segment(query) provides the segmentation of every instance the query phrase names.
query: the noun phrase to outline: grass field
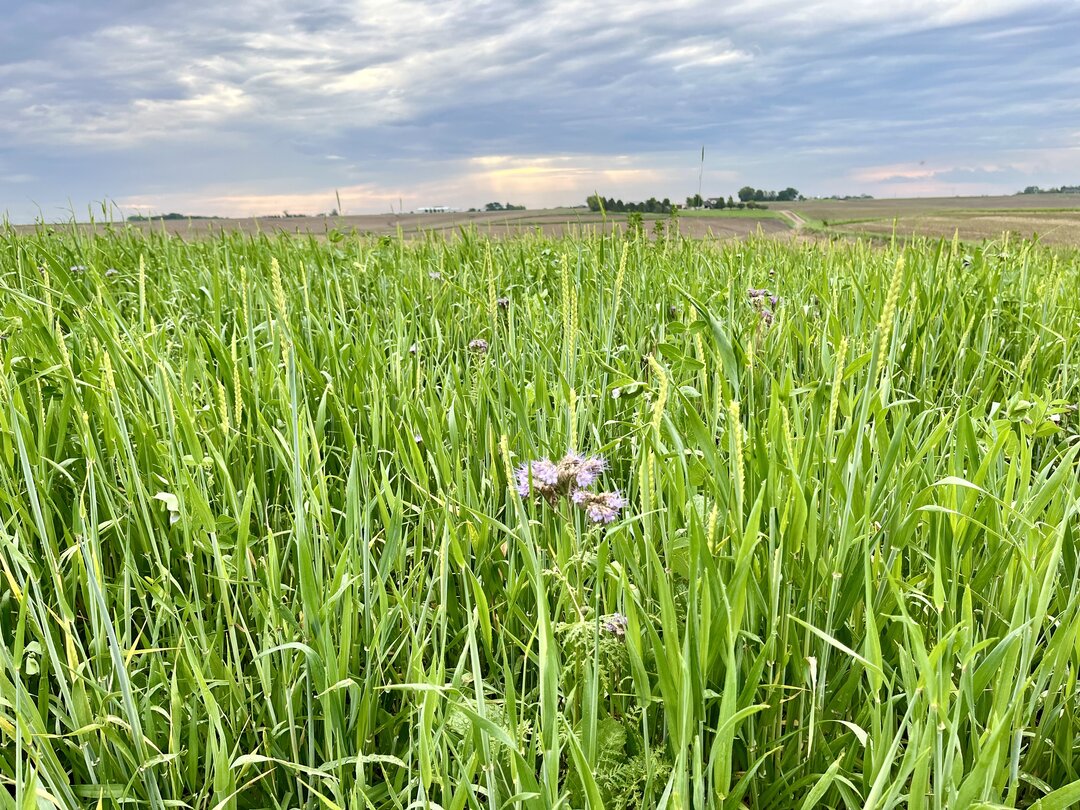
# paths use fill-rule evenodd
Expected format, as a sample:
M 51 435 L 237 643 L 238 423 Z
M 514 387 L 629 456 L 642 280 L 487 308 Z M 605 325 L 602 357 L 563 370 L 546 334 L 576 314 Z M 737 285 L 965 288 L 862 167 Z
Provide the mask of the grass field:
M 919 808 L 1070 807 L 1080 800 L 1080 560 L 1078 556 L 1080 347 L 1078 258 L 1012 240 L 977 248 L 947 241 L 876 247 L 857 241 L 630 239 L 620 236 L 357 240 L 228 234 L 189 242 L 129 229 L 95 236 L 73 228 L 0 234 L 0 765 L 0 807 L 391 808 Z

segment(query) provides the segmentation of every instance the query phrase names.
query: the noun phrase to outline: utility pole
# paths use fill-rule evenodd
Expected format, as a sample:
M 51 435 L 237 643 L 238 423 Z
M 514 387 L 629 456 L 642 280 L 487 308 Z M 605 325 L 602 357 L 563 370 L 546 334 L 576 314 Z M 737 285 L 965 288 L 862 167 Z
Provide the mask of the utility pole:
M 703 169 L 705 153 L 705 148 L 703 144 L 701 151 L 701 158 L 699 172 L 699 183 L 697 195 L 699 200 L 701 199 L 702 185 Z

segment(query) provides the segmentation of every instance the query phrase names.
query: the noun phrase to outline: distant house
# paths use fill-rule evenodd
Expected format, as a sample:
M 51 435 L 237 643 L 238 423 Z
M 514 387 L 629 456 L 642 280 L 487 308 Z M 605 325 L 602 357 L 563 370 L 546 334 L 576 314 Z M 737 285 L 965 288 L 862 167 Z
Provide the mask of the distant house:
M 425 206 L 417 209 L 417 213 L 450 213 L 454 211 L 454 209 L 448 206 Z
M 716 209 L 724 207 L 726 204 L 725 198 L 721 197 L 715 197 L 711 198 L 704 199 L 704 208 L 709 209 Z

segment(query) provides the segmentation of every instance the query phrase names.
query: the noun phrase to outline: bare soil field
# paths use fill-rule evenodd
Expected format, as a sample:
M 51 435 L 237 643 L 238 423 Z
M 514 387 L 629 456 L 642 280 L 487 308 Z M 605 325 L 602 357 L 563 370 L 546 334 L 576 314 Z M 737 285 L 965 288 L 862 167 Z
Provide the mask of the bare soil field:
M 854 200 L 811 200 L 781 204 L 783 208 L 796 212 L 809 219 L 839 223 L 852 220 L 889 218 L 919 215 L 949 214 L 959 212 L 1024 212 L 1054 210 L 1072 210 L 1080 212 L 1080 195 L 1064 194 L 1031 194 L 1026 195 L 932 198 L 913 198 Z
M 786 208 L 831 233 L 884 235 L 944 237 L 949 238 L 958 232 L 961 239 L 975 241 L 1000 238 L 1004 233 L 1027 238 L 1036 236 L 1047 245 L 1080 246 L 1080 195 L 1041 194 L 1012 196 L 859 200 L 846 201 L 816 200 L 787 204 Z
M 792 203 L 776 203 L 762 211 L 685 211 L 679 218 L 680 233 L 686 237 L 725 239 L 746 237 L 755 234 L 812 239 L 823 236 L 918 236 L 951 238 L 957 231 L 961 239 L 976 242 L 999 238 L 1005 233 L 1024 238 L 1036 237 L 1047 245 L 1080 247 L 1080 195 L 1054 195 L 856 200 L 814 200 Z M 385 214 L 323 217 L 212 218 L 131 223 L 130 227 L 168 233 L 191 239 L 224 232 L 309 234 L 318 236 L 334 231 L 376 236 L 401 234 L 412 239 L 434 235 L 455 236 L 470 228 L 482 235 L 500 238 L 533 234 L 547 238 L 625 228 L 626 214 L 612 214 L 605 218 L 582 207 L 523 211 Z M 644 215 L 645 230 L 652 235 L 657 220 L 668 221 L 666 216 Z M 111 226 L 100 223 L 78 227 L 101 231 Z M 15 226 L 18 231 L 33 231 L 38 226 Z
M 1000 238 L 1006 232 L 1015 237 L 1036 238 L 1044 244 L 1062 246 L 1080 246 L 1080 211 L 1074 212 L 989 213 L 975 214 L 968 212 L 952 215 L 912 216 L 899 217 L 895 220 L 880 220 L 861 222 L 850 226 L 852 232 L 879 235 L 890 235 L 894 232 L 902 237 L 911 235 L 950 238 L 957 232 L 963 240 L 978 241 Z M 831 231 L 848 232 L 848 227 L 841 225 Z
M 163 231 L 186 238 L 195 238 L 228 231 L 307 234 L 322 235 L 334 230 L 367 235 L 395 235 L 399 232 L 407 238 L 415 238 L 433 234 L 454 235 L 473 227 L 482 235 L 498 237 L 518 236 L 530 233 L 553 237 L 625 226 L 626 214 L 608 215 L 606 222 L 600 214 L 583 209 L 564 208 L 532 211 L 488 212 L 465 212 L 438 214 L 390 214 L 325 217 L 214 218 L 130 223 L 131 227 L 147 230 Z M 759 216 L 734 216 L 680 217 L 679 224 L 681 235 L 697 238 L 738 238 L 760 232 L 766 234 L 782 234 L 790 231 L 789 222 L 766 213 Z M 644 224 L 647 232 L 652 233 L 656 219 L 668 221 L 667 216 L 645 215 Z M 106 224 L 81 226 L 88 229 L 105 230 Z M 32 231 L 37 226 L 16 226 L 17 230 Z

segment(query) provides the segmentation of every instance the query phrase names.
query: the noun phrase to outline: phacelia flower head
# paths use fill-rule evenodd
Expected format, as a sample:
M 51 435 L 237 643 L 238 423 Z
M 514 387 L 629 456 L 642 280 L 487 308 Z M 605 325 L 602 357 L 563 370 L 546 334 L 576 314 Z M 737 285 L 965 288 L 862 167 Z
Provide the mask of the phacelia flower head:
M 592 486 L 600 477 L 606 466 L 606 460 L 601 456 L 593 456 L 583 460 L 579 466 L 575 476 L 575 482 L 578 487 L 585 488 Z
M 507 297 L 500 297 L 496 299 L 496 303 L 499 309 L 506 310 L 509 308 L 510 303 L 510 299 Z
M 596 524 L 609 524 L 618 518 L 620 511 L 627 505 L 627 501 L 618 491 L 593 493 L 582 490 L 574 492 L 573 499 L 574 503 L 584 510 L 589 520 Z
M 601 629 L 605 632 L 616 636 L 620 639 L 624 639 L 628 626 L 628 622 L 627 617 L 617 611 L 609 616 L 602 617 Z
M 547 457 L 538 460 L 525 463 L 519 466 L 515 472 L 518 492 L 521 497 L 527 497 L 534 491 L 550 499 L 554 497 L 558 487 L 559 479 L 558 468 Z
M 762 309 L 760 313 L 761 320 L 763 324 L 767 327 L 772 325 L 774 318 L 773 313 L 768 309 Z
M 606 467 L 606 460 L 601 456 L 584 456 L 574 451 L 569 451 L 558 464 L 560 485 L 570 491 L 579 488 L 587 488 L 596 482 Z
M 566 498 L 584 510 L 593 522 L 608 523 L 615 519 L 626 502 L 617 492 L 595 493 L 589 490 L 600 478 L 607 465 L 606 460 L 601 456 L 586 456 L 571 449 L 557 464 L 546 457 L 520 465 L 515 473 L 518 492 L 523 498 L 533 494 L 541 494 L 553 507 L 561 498 Z
M 489 350 L 489 345 L 487 341 L 483 339 L 478 338 L 469 342 L 468 349 L 473 352 L 480 354 L 484 354 Z

